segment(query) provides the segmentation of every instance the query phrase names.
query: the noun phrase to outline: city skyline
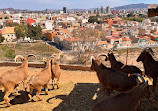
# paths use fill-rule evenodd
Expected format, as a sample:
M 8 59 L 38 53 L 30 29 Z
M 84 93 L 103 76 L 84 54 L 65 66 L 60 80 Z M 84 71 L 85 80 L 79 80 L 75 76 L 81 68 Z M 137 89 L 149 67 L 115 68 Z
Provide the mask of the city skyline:
M 141 3 L 150 4 L 156 4 L 158 1 L 158 0 L 127 0 L 98 0 L 100 1 L 92 0 L 79 0 L 81 1 L 75 0 L 46 0 L 48 1 L 40 0 L 2 0 L 0 5 L 0 9 L 5 8 L 12 8 L 19 9 L 36 10 L 53 9 L 62 9 L 62 7 L 67 7 L 69 9 L 76 9 L 74 8 L 84 9 L 97 8 L 101 6 L 105 7 L 104 8 L 109 5 L 111 7 L 115 7 L 125 5 Z

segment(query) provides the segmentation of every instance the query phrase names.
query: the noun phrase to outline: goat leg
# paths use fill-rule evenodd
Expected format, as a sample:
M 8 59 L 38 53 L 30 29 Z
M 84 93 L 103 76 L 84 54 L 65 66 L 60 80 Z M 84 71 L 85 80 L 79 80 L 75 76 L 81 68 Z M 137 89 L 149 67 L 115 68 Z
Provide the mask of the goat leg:
M 42 101 L 42 98 L 40 98 L 40 95 L 39 95 L 42 89 L 42 87 L 39 87 L 37 90 L 36 97 L 40 100 L 38 101 Z
M 15 86 L 16 92 L 16 96 L 20 94 L 18 94 L 19 84 L 18 84 L 16 85 Z
M 55 81 L 55 79 L 52 79 L 52 89 L 54 89 Z
M 59 88 L 59 78 L 58 78 L 56 83 L 57 87 L 58 90 Z
M 105 96 L 110 96 L 110 89 L 103 86 L 103 91 Z
M 27 90 L 27 80 L 24 80 L 23 84 L 25 89 L 25 93 Z
M 29 99 L 30 97 L 29 101 L 33 102 L 34 100 L 33 101 L 31 94 L 32 96 L 33 90 L 33 89 L 30 85 L 30 91 L 28 95 Z
M 5 91 L 5 96 L 3 98 L 5 101 L 7 105 L 7 106 L 11 106 L 10 102 L 9 104 L 10 100 L 8 97 L 9 96 L 11 92 L 9 91 Z
M 153 90 L 152 91 L 154 92 L 156 88 L 156 81 L 157 83 L 156 78 L 153 78 Z
M 141 102 L 139 102 L 138 105 L 137 109 L 136 110 L 136 111 L 140 111 L 141 107 Z
M 44 86 L 45 90 L 45 94 L 48 95 L 48 83 L 45 85 Z

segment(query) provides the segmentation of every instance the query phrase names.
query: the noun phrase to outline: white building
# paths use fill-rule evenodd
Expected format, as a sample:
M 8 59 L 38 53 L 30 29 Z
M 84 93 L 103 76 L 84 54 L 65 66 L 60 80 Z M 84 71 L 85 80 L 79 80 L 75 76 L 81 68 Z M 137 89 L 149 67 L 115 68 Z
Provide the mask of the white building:
M 50 21 L 45 21 L 45 28 L 48 30 L 52 30 L 52 22 Z

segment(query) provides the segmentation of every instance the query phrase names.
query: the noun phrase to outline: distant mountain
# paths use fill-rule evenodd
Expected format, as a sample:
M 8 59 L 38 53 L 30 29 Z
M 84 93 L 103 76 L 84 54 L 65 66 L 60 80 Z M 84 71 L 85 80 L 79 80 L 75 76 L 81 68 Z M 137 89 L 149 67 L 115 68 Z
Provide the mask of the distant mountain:
M 20 9 L 8 8 L 2 8 L 4 9 L 0 9 L 0 11 L 6 11 L 7 10 L 11 12 L 20 11 L 29 11 L 25 9 Z
M 148 4 L 140 3 L 138 4 L 133 4 L 121 6 L 112 8 L 110 9 L 117 9 L 115 10 L 126 9 L 124 10 L 131 9 L 147 9 L 148 8 Z M 4 9 L 0 9 L 0 11 L 4 11 L 7 10 L 12 12 L 21 11 L 28 12 L 32 12 L 33 10 L 23 9 L 19 9 L 9 8 L 2 8 Z M 68 9 L 68 11 L 73 11 L 71 10 L 75 11 L 79 11 L 92 10 L 96 10 L 97 8 L 84 9 L 80 8 L 76 8 L 72 9 Z M 58 11 L 61 9 L 47 9 L 50 11 Z M 34 10 L 35 11 L 47 11 L 45 10 Z
M 116 7 L 112 8 L 118 10 L 125 9 L 123 10 L 132 9 L 147 9 L 148 8 L 148 4 L 140 3 L 138 4 L 133 4 L 127 5 Z

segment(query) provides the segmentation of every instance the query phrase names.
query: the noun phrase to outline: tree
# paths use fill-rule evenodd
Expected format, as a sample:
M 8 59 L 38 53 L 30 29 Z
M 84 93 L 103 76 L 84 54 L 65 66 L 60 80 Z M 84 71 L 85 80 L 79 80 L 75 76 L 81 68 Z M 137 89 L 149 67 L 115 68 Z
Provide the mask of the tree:
M 147 18 L 149 17 L 145 14 L 139 14 L 139 17 L 142 18 Z
M 15 27 L 14 32 L 15 30 L 15 34 L 17 38 L 17 39 L 24 38 L 28 35 L 28 30 L 27 26 L 26 26 L 22 24 L 20 24 L 20 25 Z
M 39 40 L 42 36 L 42 27 L 41 29 L 40 25 L 33 27 L 35 26 L 32 26 L 28 25 L 28 36 L 32 38 L 32 39 Z
M 9 19 L 9 17 L 5 16 L 4 20 L 5 19 Z
M 126 16 L 129 17 L 134 17 L 136 15 L 132 13 L 130 13 Z
M 97 44 L 100 39 L 100 31 L 96 29 L 88 28 L 82 28 L 84 29 L 80 29 L 74 30 L 73 35 L 73 37 L 79 38 L 83 41 L 79 44 L 78 45 L 77 50 L 78 62 L 82 64 L 83 64 L 87 61 L 86 58 L 90 58 L 90 55 L 95 51 L 98 49 Z
M 2 43 L 5 39 L 2 35 L 1 33 L 0 35 L 0 43 Z
M 6 26 L 12 27 L 15 26 L 19 26 L 19 23 L 15 22 L 14 23 L 8 22 L 10 23 L 6 23 Z
M 23 17 L 20 17 L 20 19 L 23 19 Z
M 100 21 L 97 19 L 101 16 L 90 16 L 88 22 L 92 23 L 96 22 L 96 23 L 100 24 Z

